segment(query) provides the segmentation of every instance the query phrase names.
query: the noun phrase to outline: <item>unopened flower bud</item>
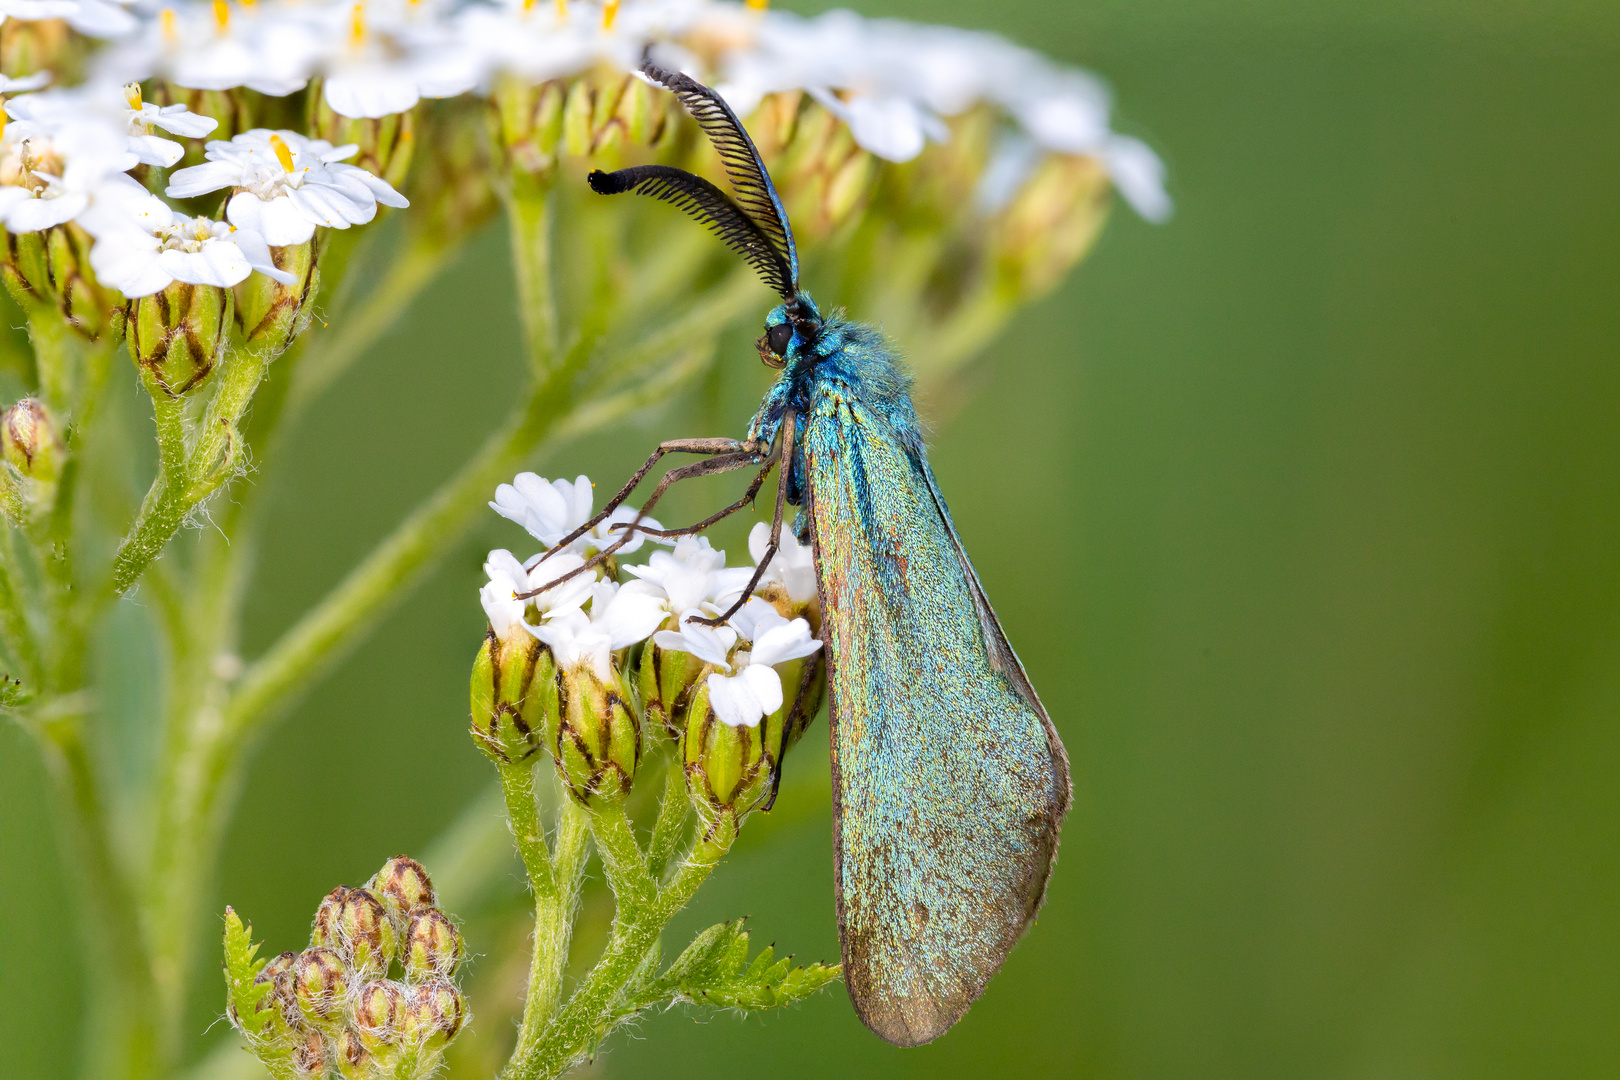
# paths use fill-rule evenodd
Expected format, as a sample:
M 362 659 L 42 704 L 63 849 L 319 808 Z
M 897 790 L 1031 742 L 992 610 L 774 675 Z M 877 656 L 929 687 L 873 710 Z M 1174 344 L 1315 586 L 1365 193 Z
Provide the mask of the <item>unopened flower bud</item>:
M 426 870 L 418 861 L 405 856 L 399 856 L 387 861 L 366 887 L 379 898 L 402 930 L 407 926 L 411 914 L 422 908 L 433 908 L 437 903 L 434 887 Z
M 848 126 L 802 92 L 790 91 L 766 96 L 755 113 L 749 130 L 760 129 L 760 148 L 795 227 L 810 242 L 819 241 L 849 221 L 864 204 L 878 169 L 871 154 L 856 144 Z
M 285 347 L 307 326 L 310 318 L 306 307 L 319 289 L 319 273 L 313 240 L 302 244 L 269 249 L 275 266 L 293 276 L 294 282 L 289 285 L 280 283 L 266 274 L 251 274 L 235 287 L 237 319 L 249 344 L 275 352 Z
M 345 1027 L 338 1035 L 335 1046 L 335 1061 L 339 1074 L 346 1080 L 369 1080 L 375 1074 L 373 1057 L 364 1044 L 362 1036 L 351 1027 Z
M 24 398 L 7 410 L 0 418 L 0 448 L 5 460 L 26 477 L 48 483 L 57 480 L 64 451 L 57 424 L 42 402 L 32 398 Z
M 75 70 L 83 61 L 83 54 L 92 43 L 86 36 L 74 33 L 66 21 L 60 18 L 30 18 L 12 15 L 0 36 L 0 70 L 15 76 L 45 70 L 61 73 Z
M 744 818 L 771 795 L 776 765 L 782 749 L 783 709 L 754 726 L 726 724 L 716 716 L 711 706 L 709 685 L 700 683 L 688 713 L 681 749 L 689 796 L 711 834 L 728 828 L 733 836 Z
M 226 346 L 233 301 L 231 291 L 217 286 L 193 285 L 176 281 L 157 293 L 133 301 L 127 326 L 129 348 L 149 384 L 171 397 L 180 397 L 201 388 L 222 358 Z
M 303 1040 L 297 1047 L 292 1056 L 292 1064 L 297 1075 L 306 1078 L 319 1078 L 325 1075 L 333 1054 L 326 1035 L 320 1031 L 311 1029 L 305 1033 Z
M 479 749 L 497 765 L 527 762 L 540 749 L 543 732 L 555 728 L 560 705 L 558 683 L 552 653 L 542 644 L 518 626 L 503 642 L 492 629 L 476 657 L 470 683 L 472 734 Z
M 95 338 L 107 328 L 114 309 L 122 303 L 98 283 L 88 258 L 92 240 L 77 224 L 70 223 L 42 231 L 4 234 L 5 252 L 0 268 L 7 289 L 25 311 L 37 311 L 43 305 L 55 306 L 68 325 L 84 337 Z M 44 173 L 64 167 L 61 162 L 48 157 L 28 160 L 36 173 Z M 0 182 L 26 184 L 26 176 L 13 179 L 0 174 Z
M 292 989 L 292 972 L 298 953 L 286 951 L 268 961 L 255 978 L 255 983 L 271 985 L 271 991 L 260 1003 L 260 1012 L 271 1007 L 280 1011 L 282 1026 L 294 1032 L 303 1026 L 302 1014 Z
M 367 889 L 346 889 L 339 898 L 337 889 L 327 899 L 317 917 L 318 924 L 326 917 L 323 934 L 327 939 L 324 943 L 338 953 L 355 977 L 362 978 L 385 974 L 396 952 L 397 937 L 394 925 L 383 903 Z M 334 908 L 328 906 L 335 897 L 337 902 Z
M 588 662 L 563 673 L 563 707 L 556 714 L 557 720 L 547 735 L 560 776 L 575 798 L 586 804 L 598 799 L 611 803 L 621 801 L 630 791 L 641 750 L 640 719 L 630 707 L 630 696 L 622 681 L 622 676 L 615 666 L 612 680 L 603 681 Z
M 306 950 L 294 960 L 292 972 L 292 989 L 300 1009 L 306 1018 L 317 1025 L 330 1026 L 341 1018 L 349 977 L 348 969 L 335 948 L 317 947 Z
M 647 721 L 660 723 L 673 739 L 679 743 L 692 688 L 705 668 L 704 660 L 684 650 L 661 648 L 650 638 L 642 647 L 635 670 L 635 684 L 644 707 Z
M 1109 182 L 1105 168 L 1095 158 L 1050 154 L 1041 162 L 1012 201 L 990 225 L 990 251 L 1004 288 L 1010 285 L 1024 299 L 1050 290 L 1088 249 L 1100 228 L 1106 211 Z
M 356 997 L 353 1017 L 357 1032 L 367 1050 L 375 1055 L 382 1055 L 399 1042 L 398 1022 L 401 1010 L 409 1000 L 410 989 L 398 982 L 384 979 L 375 979 L 363 985 Z
M 433 981 L 413 986 L 407 1000 L 403 1002 L 398 1015 L 398 1028 L 402 1042 L 421 1046 L 430 1051 L 440 1049 L 456 1037 L 468 1018 L 466 1001 L 459 989 L 447 981 Z
M 463 956 L 463 943 L 461 935 L 450 919 L 438 910 L 429 908 L 418 912 L 412 917 L 402 953 L 402 962 L 407 978 L 414 981 L 446 979 L 453 975 Z

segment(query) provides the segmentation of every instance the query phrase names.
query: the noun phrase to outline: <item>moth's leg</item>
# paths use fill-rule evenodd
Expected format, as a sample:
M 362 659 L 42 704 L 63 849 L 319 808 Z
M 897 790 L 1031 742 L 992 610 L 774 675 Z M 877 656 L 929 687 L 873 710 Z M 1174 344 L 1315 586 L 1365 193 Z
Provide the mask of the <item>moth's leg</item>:
M 764 572 L 779 549 L 785 506 L 785 498 L 789 476 L 792 465 L 796 423 L 796 416 L 793 410 L 788 410 L 784 413 L 780 441 L 780 456 L 783 466 L 778 475 L 778 487 L 773 522 L 768 545 L 749 582 L 734 604 L 724 612 L 713 618 L 695 618 L 690 621 L 711 626 L 722 625 L 740 610 L 759 583 Z
M 750 484 L 744 495 L 737 501 L 700 522 L 689 527 L 663 530 L 640 528 L 636 530 L 644 535 L 665 538 L 673 538 L 699 533 L 752 503 L 767 477 L 778 462 L 779 454 L 775 449 Z M 632 528 L 631 523 L 618 523 L 612 527 L 614 531 Z
M 527 592 L 514 594 L 516 599 L 527 599 L 549 590 L 600 565 L 624 547 L 639 530 L 639 524 L 670 486 L 683 480 L 706 475 L 717 475 L 758 464 L 762 455 L 757 449 L 747 449 L 730 453 L 721 453 L 707 460 L 672 470 L 664 475 L 634 521 L 626 525 L 622 535 L 587 560 L 579 567 Z
M 814 681 L 820 672 L 823 659 L 822 653 L 816 652 L 805 667 L 793 706 L 787 713 L 785 718 L 787 723 L 796 723 L 798 718 L 802 716 L 801 710 L 805 699 Z M 791 729 L 783 728 L 783 750 L 778 754 L 773 771 L 770 794 L 760 809 L 768 813 L 773 807 L 778 795 L 786 752 L 785 746 L 792 735 Z M 812 717 L 803 717 L 802 723 L 805 728 L 813 721 Z
M 614 497 L 607 502 L 599 513 L 560 540 L 542 555 L 541 561 L 555 551 L 565 548 L 602 522 L 623 503 L 663 456 L 672 453 L 684 453 L 702 455 L 722 455 L 760 449 L 752 442 L 727 438 L 699 438 L 672 440 L 661 443 Z

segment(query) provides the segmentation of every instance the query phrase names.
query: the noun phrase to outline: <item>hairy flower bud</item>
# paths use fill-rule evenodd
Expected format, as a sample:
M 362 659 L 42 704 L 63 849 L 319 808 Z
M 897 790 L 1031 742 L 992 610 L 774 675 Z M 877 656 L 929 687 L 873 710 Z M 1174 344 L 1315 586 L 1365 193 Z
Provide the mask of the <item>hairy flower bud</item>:
M 414 986 L 398 1012 L 398 1028 L 401 1042 L 420 1046 L 430 1051 L 441 1049 L 457 1036 L 468 1018 L 466 1001 L 459 989 L 447 981 L 431 981 Z
M 88 258 L 92 240 L 77 224 L 70 223 L 39 232 L 3 233 L 6 246 L 0 273 L 10 294 L 29 313 L 52 305 L 73 329 L 86 338 L 95 338 L 107 328 L 113 311 L 121 306 L 120 300 L 98 283 Z M 28 159 L 39 172 L 64 167 L 58 161 Z M 0 178 L 6 182 L 26 182 L 26 178 Z
M 292 990 L 302 1014 L 311 1022 L 328 1028 L 341 1019 L 344 1001 L 349 981 L 349 973 L 340 955 L 334 948 L 316 947 L 304 951 L 294 960 L 292 970 Z
M 374 1055 L 383 1055 L 399 1042 L 398 1022 L 401 1010 L 409 999 L 410 989 L 398 982 L 384 979 L 374 979 L 363 986 L 356 996 L 353 1018 L 357 1033 L 366 1049 Z
M 292 1063 L 296 1074 L 301 1077 L 314 1078 L 323 1077 L 333 1056 L 333 1052 L 326 1035 L 316 1030 L 308 1030 L 292 1055 Z
M 180 397 L 201 388 L 220 362 L 225 351 L 233 304 L 232 292 L 222 287 L 190 284 L 175 281 L 161 291 L 131 302 L 127 330 L 129 348 L 149 385 L 172 397 Z
M 24 398 L 5 411 L 0 418 L 0 454 L 23 476 L 46 483 L 54 482 L 58 476 L 64 451 L 57 424 L 43 403 L 33 398 Z
M 556 728 L 561 700 L 552 652 L 520 627 L 503 642 L 493 630 L 489 631 L 474 664 L 470 684 L 471 708 L 471 733 L 478 748 L 497 765 L 522 763 L 539 751 L 543 732 Z
M 650 639 L 642 647 L 635 669 L 635 686 L 643 704 L 647 723 L 659 722 L 678 744 L 681 737 L 692 688 L 705 668 L 705 662 L 691 653 L 677 649 L 664 649 Z
M 369 1080 L 376 1075 L 375 1062 L 371 1053 L 366 1047 L 362 1035 L 351 1027 L 344 1027 L 335 1041 L 335 1061 L 339 1074 L 346 1080 Z
M 255 983 L 270 985 L 272 990 L 260 1003 L 260 1011 L 272 1008 L 278 1010 L 280 1017 L 279 1029 L 294 1033 L 303 1027 L 303 1017 L 292 988 L 292 978 L 293 968 L 299 954 L 288 950 L 269 960 L 254 979 Z
M 555 80 L 533 87 L 514 77 L 501 82 L 494 96 L 499 139 L 513 168 L 539 177 L 549 173 L 562 155 L 607 158 L 602 164 L 612 166 L 627 147 L 657 147 L 673 137 L 678 107 L 667 94 L 658 93 L 635 76 L 601 67 L 571 80 Z
M 630 707 L 630 696 L 616 667 L 613 679 L 604 683 L 587 663 L 565 672 L 562 681 L 563 704 L 547 737 L 560 775 L 574 797 L 584 803 L 601 800 L 611 803 L 620 801 L 629 793 L 641 752 L 641 730 L 639 718 Z
M 755 726 L 722 722 L 711 707 L 709 683 L 699 683 L 689 709 L 680 745 L 689 796 L 711 834 L 724 829 L 735 831 L 750 812 L 769 808 L 774 799 L 782 758 L 800 736 L 819 707 L 824 685 L 823 667 L 818 654 L 777 665 L 787 691 L 782 707 L 765 717 Z
M 436 907 L 436 896 L 433 884 L 425 868 L 417 861 L 405 856 L 398 856 L 389 860 L 368 883 L 367 888 L 380 899 L 403 933 L 410 916 L 419 909 Z
M 413 981 L 447 979 L 453 975 L 462 958 L 463 952 L 462 936 L 448 917 L 438 910 L 429 908 L 418 912 L 411 919 L 401 956 L 406 977 Z
M 319 273 L 313 240 L 302 244 L 270 249 L 274 266 L 294 276 L 294 284 L 284 285 L 265 274 L 251 274 L 235 287 L 237 319 L 248 343 L 274 352 L 286 347 L 310 322 L 307 304 L 319 290 Z
M 317 915 L 312 941 L 335 951 L 357 979 L 385 974 L 395 954 L 398 942 L 395 927 L 383 902 L 367 889 L 347 889 L 340 887 L 326 897 Z

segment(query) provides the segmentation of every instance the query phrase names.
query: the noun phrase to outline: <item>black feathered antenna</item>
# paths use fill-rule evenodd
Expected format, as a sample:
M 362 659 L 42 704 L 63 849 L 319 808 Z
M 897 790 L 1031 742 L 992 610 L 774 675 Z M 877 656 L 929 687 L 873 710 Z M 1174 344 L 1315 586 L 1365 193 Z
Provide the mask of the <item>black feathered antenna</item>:
M 592 189 L 601 195 L 633 192 L 667 202 L 704 223 L 755 268 L 763 280 L 785 299 L 791 300 L 797 292 L 790 267 L 763 228 L 722 190 L 703 178 L 674 167 L 659 165 L 644 165 L 610 172 L 594 171 L 587 177 Z
M 644 56 L 640 71 L 652 82 L 672 91 L 701 127 L 718 152 L 738 198 L 735 202 L 711 183 L 682 170 L 661 166 L 643 166 L 610 173 L 593 172 L 589 179 L 594 190 L 608 195 L 632 190 L 670 202 L 703 221 L 745 257 L 783 298 L 791 301 L 798 292 L 798 268 L 796 248 L 787 215 L 755 147 L 735 113 L 714 90 L 678 72 L 667 71 Z

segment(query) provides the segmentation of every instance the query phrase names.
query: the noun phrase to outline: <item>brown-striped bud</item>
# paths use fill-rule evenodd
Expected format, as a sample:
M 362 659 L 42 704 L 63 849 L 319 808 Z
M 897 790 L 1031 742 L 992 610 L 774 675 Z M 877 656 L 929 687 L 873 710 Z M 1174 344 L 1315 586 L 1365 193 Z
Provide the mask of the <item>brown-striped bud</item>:
M 237 320 L 248 343 L 274 353 L 286 347 L 311 322 L 307 306 L 319 289 L 319 272 L 313 240 L 304 244 L 270 248 L 273 265 L 293 276 L 293 284 L 283 284 L 263 273 L 251 274 L 235 287 Z
M 465 998 L 457 987 L 447 981 L 434 981 L 416 985 L 399 1011 L 399 1029 L 402 1042 L 419 1045 L 431 1051 L 441 1048 L 456 1037 L 468 1018 Z
M 641 727 L 636 712 L 630 708 L 631 696 L 616 665 L 609 680 L 603 681 L 588 661 L 564 673 L 562 680 L 563 704 L 547 736 L 559 774 L 573 796 L 584 804 L 599 800 L 613 804 L 629 794 L 641 753 Z
M 690 652 L 659 647 L 654 639 L 649 639 L 641 648 L 634 674 L 636 688 L 643 705 L 647 722 L 660 724 L 673 740 L 679 742 L 693 688 L 705 667 L 705 662 Z
M 279 1011 L 282 1025 L 291 1032 L 303 1028 L 303 1017 L 292 988 L 292 974 L 294 964 L 300 954 L 287 950 L 268 961 L 255 978 L 255 983 L 271 985 L 271 991 L 260 1003 L 260 1011 L 273 1007 Z
M 324 947 L 307 949 L 294 960 L 292 972 L 292 988 L 300 1010 L 309 1021 L 318 1025 L 329 1027 L 341 1019 L 343 1007 L 349 981 L 349 973 L 341 957 L 335 949 Z
M 519 625 L 502 639 L 490 629 L 474 663 L 470 684 L 471 712 L 471 733 L 479 750 L 498 765 L 517 764 L 531 759 L 540 750 L 543 732 L 556 727 L 559 708 L 559 689 L 552 653 Z
M 453 975 L 462 958 L 463 952 L 462 936 L 449 918 L 439 911 L 431 908 L 417 912 L 411 919 L 402 954 L 402 962 L 407 979 L 414 981 L 447 979 Z
M 43 403 L 33 398 L 24 398 L 7 410 L 0 418 L 0 449 L 5 460 L 24 476 L 47 483 L 54 482 L 58 477 L 64 449 L 57 424 Z
M 433 884 L 425 868 L 417 861 L 405 856 L 398 856 L 388 861 L 369 882 L 367 888 L 379 898 L 402 930 L 406 927 L 410 915 L 419 909 L 435 907 L 437 902 Z
M 123 305 L 120 297 L 99 285 L 88 258 L 92 240 L 77 224 L 71 223 L 38 232 L 4 233 L 5 252 L 0 262 L 0 274 L 9 292 L 25 310 L 32 313 L 53 305 L 71 328 L 86 338 L 96 338 L 108 327 L 113 311 Z M 33 178 L 64 166 L 49 147 L 49 139 L 18 142 L 13 151 L 0 157 L 0 184 L 33 187 Z
M 356 978 L 363 978 L 385 974 L 395 955 L 398 941 L 395 928 L 383 903 L 367 889 L 351 889 L 346 891 L 334 915 L 335 947 Z
M 351 1027 L 345 1027 L 338 1035 L 335 1044 L 335 1061 L 339 1074 L 346 1080 L 372 1080 L 376 1073 L 373 1055 L 368 1051 L 360 1034 Z
M 327 1036 L 320 1031 L 311 1029 L 307 1031 L 292 1055 L 292 1064 L 297 1075 L 306 1078 L 316 1078 L 324 1076 L 333 1057 L 333 1048 L 329 1045 Z
M 127 330 L 129 348 L 149 386 L 173 398 L 182 396 L 201 388 L 224 356 L 232 309 L 232 293 L 225 288 L 173 282 L 160 292 L 131 301 Z
M 358 1033 L 368 1051 L 375 1055 L 386 1054 L 388 1049 L 397 1045 L 399 1041 L 398 1025 L 401 1010 L 409 1000 L 410 988 L 392 980 L 376 979 L 365 984 L 357 994 L 354 1010 L 354 1022 Z

